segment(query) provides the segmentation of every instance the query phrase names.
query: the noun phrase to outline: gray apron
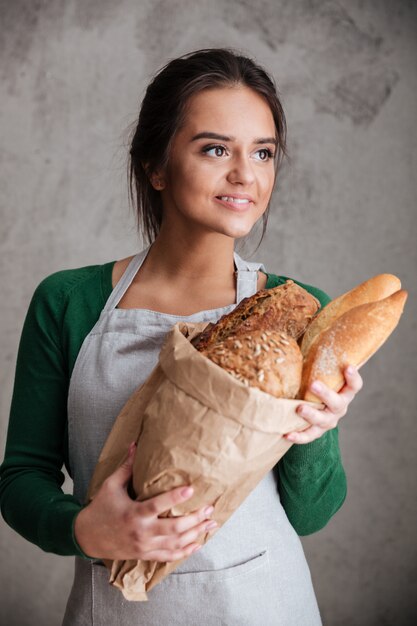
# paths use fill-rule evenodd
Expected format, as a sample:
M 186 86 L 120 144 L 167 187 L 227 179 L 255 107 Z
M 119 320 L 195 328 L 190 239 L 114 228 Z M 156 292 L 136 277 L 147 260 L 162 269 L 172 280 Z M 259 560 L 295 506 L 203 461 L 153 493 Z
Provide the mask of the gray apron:
M 270 471 L 229 519 L 204 546 L 149 592 L 147 602 L 131 602 L 126 600 L 120 591 L 109 584 L 109 572 L 100 561 L 75 558 L 75 577 L 62 626 L 197 626 L 320 626 L 321 622 L 309 571 L 300 541 L 281 506 L 274 474 Z M 224 314 L 232 311 L 243 298 L 253 295 L 257 290 L 257 270 L 265 268 L 262 264 L 245 262 L 236 252 L 234 258 L 237 269 L 237 298 L 234 304 L 185 316 L 179 316 L 142 309 L 118 309 L 117 305 L 128 288 L 149 251 L 150 246 L 134 257 L 110 296 L 97 322 L 82 344 L 71 376 L 68 400 L 69 459 L 74 485 L 74 494 L 81 503 L 85 501 L 88 485 L 99 455 L 116 417 L 133 391 L 145 381 L 156 364 L 166 334 L 177 321 L 194 322 L 215 322 Z

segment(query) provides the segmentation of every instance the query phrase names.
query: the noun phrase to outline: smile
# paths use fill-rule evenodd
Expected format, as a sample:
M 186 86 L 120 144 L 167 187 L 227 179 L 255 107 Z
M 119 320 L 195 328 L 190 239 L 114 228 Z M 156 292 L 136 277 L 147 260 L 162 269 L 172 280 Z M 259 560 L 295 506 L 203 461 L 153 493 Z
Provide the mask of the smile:
M 223 204 L 223 205 L 236 211 L 243 211 L 248 209 L 252 205 L 252 201 L 247 198 L 238 198 L 230 196 L 219 196 L 215 199 Z
M 220 199 L 229 202 L 239 204 L 245 204 L 249 203 L 249 200 L 247 199 L 236 198 L 227 196 L 220 196 Z

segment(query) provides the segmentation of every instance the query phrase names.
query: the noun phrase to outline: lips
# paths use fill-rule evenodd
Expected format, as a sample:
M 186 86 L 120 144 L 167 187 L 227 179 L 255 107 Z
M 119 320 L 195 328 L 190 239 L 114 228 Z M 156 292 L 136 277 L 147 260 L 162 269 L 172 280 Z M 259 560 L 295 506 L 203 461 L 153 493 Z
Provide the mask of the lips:
M 246 201 L 253 202 L 253 198 L 247 194 L 238 194 L 234 193 L 236 194 L 224 194 L 216 196 L 218 199 L 222 199 L 226 201 L 235 201 L 238 203 L 242 203 L 243 205 L 244 201 Z
M 232 196 L 224 195 L 216 196 L 216 200 L 228 208 L 238 212 L 243 212 L 247 210 L 253 203 L 253 199 L 249 196 L 245 194 L 236 194 Z

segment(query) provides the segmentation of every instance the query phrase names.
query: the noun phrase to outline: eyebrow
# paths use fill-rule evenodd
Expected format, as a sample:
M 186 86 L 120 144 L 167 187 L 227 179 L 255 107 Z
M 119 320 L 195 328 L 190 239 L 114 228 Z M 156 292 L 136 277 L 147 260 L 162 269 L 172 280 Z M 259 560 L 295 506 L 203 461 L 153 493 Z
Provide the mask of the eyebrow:
M 192 137 L 191 141 L 193 141 L 204 138 L 213 139 L 224 141 L 235 141 L 236 139 L 235 137 L 222 135 L 212 132 L 204 131 L 199 133 Z M 253 143 L 258 144 L 266 144 L 271 143 L 276 146 L 278 142 L 275 137 L 262 137 L 254 139 Z

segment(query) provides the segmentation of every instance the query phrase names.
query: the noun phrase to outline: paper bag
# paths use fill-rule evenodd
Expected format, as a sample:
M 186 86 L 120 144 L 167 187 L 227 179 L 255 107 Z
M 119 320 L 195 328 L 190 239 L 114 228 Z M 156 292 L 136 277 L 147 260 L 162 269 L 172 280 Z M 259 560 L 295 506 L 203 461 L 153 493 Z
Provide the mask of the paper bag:
M 190 324 L 178 323 L 169 332 L 160 353 L 159 362 L 148 379 L 130 398 L 118 416 L 101 453 L 89 487 L 89 499 L 93 498 L 103 481 L 125 460 L 129 444 L 135 440 L 137 444 L 133 473 L 133 486 L 137 499 L 141 501 L 182 485 L 193 485 L 194 497 L 166 512 L 167 517 L 184 515 L 212 502 L 215 508 L 212 517 L 218 524 L 217 532 L 249 494 L 292 445 L 282 435 L 291 431 L 304 429 L 309 426 L 295 411 L 301 400 L 278 399 L 254 387 L 247 387 L 195 349 L 189 341 L 208 324 Z M 136 560 L 104 560 L 105 564 L 111 572 L 110 582 L 120 589 L 127 600 L 147 600 L 147 592 L 177 567 L 183 560 L 166 563 Z M 199 539 L 202 544 L 208 540 L 212 533 L 207 533 Z M 320 409 L 322 404 L 305 402 Z

